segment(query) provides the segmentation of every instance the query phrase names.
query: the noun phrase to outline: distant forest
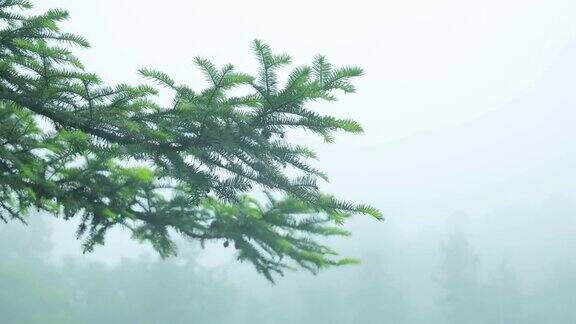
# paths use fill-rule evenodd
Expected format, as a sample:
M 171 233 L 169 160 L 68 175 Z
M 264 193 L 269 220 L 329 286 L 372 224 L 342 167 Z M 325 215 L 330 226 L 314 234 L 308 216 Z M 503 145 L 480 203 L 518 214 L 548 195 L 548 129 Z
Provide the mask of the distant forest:
M 290 274 L 274 286 L 248 268 L 243 269 L 233 262 L 226 266 L 206 269 L 195 261 L 201 252 L 193 245 L 183 243 L 182 257 L 159 261 L 144 257 L 127 259 L 112 267 L 98 262 L 72 258 L 55 261 L 53 257 L 49 223 L 38 218 L 28 229 L 17 223 L 0 227 L 0 323 L 250 323 L 503 323 L 576 323 L 576 310 L 573 306 L 576 287 L 576 262 L 558 255 L 553 267 L 540 267 L 535 260 L 534 267 L 519 271 L 508 266 L 506 258 L 498 258 L 498 262 L 483 259 L 464 232 L 453 232 L 446 240 L 423 238 L 422 242 L 403 242 L 398 238 L 384 238 L 391 251 L 383 252 L 377 247 L 363 248 L 365 262 L 361 265 L 324 272 L 316 276 L 296 272 Z M 558 216 L 555 220 L 565 219 L 566 230 L 570 229 L 571 219 L 558 214 L 561 209 L 566 216 L 575 206 L 568 200 L 562 205 L 553 199 L 538 212 L 527 210 L 510 218 L 526 217 L 527 222 L 541 217 L 548 206 Z M 441 241 L 441 245 L 429 246 L 421 243 Z M 520 281 L 529 276 L 534 284 Z M 375 242 L 377 233 L 372 233 L 371 239 Z M 495 218 L 504 216 L 496 213 Z

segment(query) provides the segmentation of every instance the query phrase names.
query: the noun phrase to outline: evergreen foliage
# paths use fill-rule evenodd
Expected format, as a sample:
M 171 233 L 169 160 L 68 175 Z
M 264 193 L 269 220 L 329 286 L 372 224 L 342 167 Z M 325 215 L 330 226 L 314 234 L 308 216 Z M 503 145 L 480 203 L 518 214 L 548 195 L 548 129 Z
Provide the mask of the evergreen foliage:
M 6 222 L 15 218 L 25 222 L 27 213 L 31 208 L 46 211 L 65 219 L 80 218 L 78 237 L 84 239 L 83 248 L 88 252 L 103 243 L 107 230 L 119 226 L 129 229 L 135 239 L 150 242 L 163 257 L 175 254 L 177 249 L 170 236 L 176 233 L 193 240 L 220 241 L 237 249 L 239 261 L 249 261 L 269 280 L 296 264 L 313 272 L 329 266 L 351 263 L 355 260 L 337 258 L 336 252 L 318 241 L 319 236 L 349 235 L 340 225 L 353 214 L 367 214 L 381 220 L 380 212 L 368 206 L 352 204 L 318 191 L 317 182 L 328 178 L 309 164 L 316 157 L 313 151 L 288 141 L 288 132 L 297 129 L 312 132 L 331 142 L 335 132 L 361 133 L 363 128 L 355 121 L 320 115 L 307 107 L 311 101 L 335 101 L 337 92 L 349 93 L 355 90 L 351 81 L 363 73 L 357 67 L 333 68 L 323 56 L 317 56 L 311 65 L 292 69 L 286 81 L 279 80 L 278 72 L 292 63 L 287 54 L 274 54 L 268 45 L 259 41 L 253 42 L 253 50 L 260 66 L 257 76 L 239 72 L 231 64 L 219 68 L 207 59 L 197 57 L 194 62 L 205 76 L 209 86 L 199 91 L 178 83 L 165 73 L 147 67 L 139 71 L 151 84 L 107 86 L 96 75 L 87 71 L 72 52 L 73 47 L 89 47 L 85 38 L 61 31 L 57 24 L 68 17 L 66 11 L 54 10 L 35 16 L 26 14 L 32 3 L 24 0 L 0 0 L 0 219 Z M 156 97 L 160 90 L 173 92 L 173 104 L 169 107 L 158 105 Z M 263 191 L 268 198 L 264 202 L 248 195 Z M 230 95 L 232 89 L 241 89 L 245 95 Z

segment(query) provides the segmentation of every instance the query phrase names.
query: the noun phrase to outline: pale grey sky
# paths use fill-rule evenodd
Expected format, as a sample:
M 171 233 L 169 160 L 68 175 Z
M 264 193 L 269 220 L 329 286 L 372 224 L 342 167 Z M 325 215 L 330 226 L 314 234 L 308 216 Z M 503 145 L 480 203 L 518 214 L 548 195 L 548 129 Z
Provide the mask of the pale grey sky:
M 477 136 L 468 134 L 466 127 L 457 128 L 456 134 L 448 133 L 430 144 L 438 152 L 449 152 L 453 147 L 469 147 L 470 154 L 449 155 L 433 164 L 421 161 L 429 144 L 395 144 L 403 148 L 379 146 L 423 131 L 455 126 L 518 101 L 538 87 L 538 81 L 565 47 L 576 42 L 576 3 L 572 0 L 499 0 L 313 1 L 296 0 L 292 1 L 246 0 L 242 1 L 126 0 L 44 0 L 37 3 L 37 10 L 59 7 L 69 10 L 72 19 L 65 24 L 67 30 L 83 35 L 91 41 L 92 48 L 80 54 L 89 69 L 98 73 L 111 83 L 142 81 L 136 71 L 143 66 L 158 68 L 195 87 L 202 85 L 202 77 L 191 65 L 194 55 L 210 58 L 219 64 L 234 63 L 241 71 L 254 72 L 255 65 L 249 43 L 255 38 L 265 40 L 277 51 L 291 53 L 296 64 L 307 64 L 316 53 L 326 54 L 335 64 L 362 66 L 367 74 L 358 81 L 358 93 L 344 97 L 340 102 L 320 108 L 331 113 L 356 119 L 364 125 L 367 133 L 361 137 L 347 136 L 339 139 L 338 144 L 322 150 L 320 167 L 332 175 L 328 191 L 375 205 L 386 211 L 389 221 L 384 228 L 392 228 L 403 221 L 408 234 L 417 237 L 421 231 L 429 231 L 432 223 L 441 228 L 445 224 L 432 217 L 431 207 L 437 210 L 452 210 L 454 193 L 460 193 L 465 203 L 478 202 L 479 193 L 468 193 L 461 187 L 479 183 L 477 178 L 465 181 L 454 172 L 455 168 L 475 177 L 479 168 L 485 168 L 478 176 L 482 181 L 504 167 L 515 168 L 517 161 L 500 162 L 515 154 L 501 154 L 524 139 L 523 135 L 509 138 L 503 146 L 498 136 L 507 136 L 505 132 L 496 134 L 493 142 L 470 144 L 469 138 L 482 138 L 493 121 L 482 124 Z M 105 258 L 121 249 L 127 255 L 140 247 L 123 236 L 111 236 L 107 246 L 93 254 L 98 258 Z M 57 237 L 71 236 L 73 223 L 57 227 Z M 62 253 L 78 250 L 78 244 L 62 241 L 59 248 Z M 495 162 L 489 168 L 473 161 L 484 157 L 490 155 Z M 521 119 L 523 106 L 519 106 L 508 120 Z M 370 152 L 354 150 L 359 144 L 372 148 Z M 450 144 L 450 139 L 465 134 L 459 144 Z M 355 165 L 358 171 L 351 172 L 349 165 Z M 343 157 L 343 151 L 357 152 Z M 534 165 L 522 165 L 523 170 Z M 529 149 L 530 142 L 521 146 Z M 416 153 L 405 153 L 413 148 Z
M 68 9 L 72 16 L 66 28 L 89 38 L 93 47 L 82 54 L 88 67 L 112 82 L 138 82 L 136 71 L 141 66 L 152 66 L 169 72 L 183 81 L 200 82 L 199 74 L 190 67 L 192 58 L 198 55 L 210 58 L 221 64 L 230 62 L 249 72 L 254 66 L 249 46 L 252 39 L 259 38 L 270 43 L 277 51 L 285 51 L 294 56 L 296 63 L 307 63 L 315 53 L 324 53 L 336 63 L 361 65 L 367 72 L 360 81 L 358 94 L 349 96 L 330 108 L 362 122 L 368 132 L 362 140 L 369 144 L 387 141 L 422 130 L 458 124 L 497 108 L 525 92 L 548 66 L 561 47 L 571 41 L 576 30 L 576 2 L 569 0 L 500 0 L 314 1 L 305 0 L 283 1 L 255 0 L 233 1 L 218 0 L 202 1 L 168 0 L 163 1 L 141 0 L 37 0 L 37 9 L 60 7 Z M 357 140 L 349 137 L 343 141 Z

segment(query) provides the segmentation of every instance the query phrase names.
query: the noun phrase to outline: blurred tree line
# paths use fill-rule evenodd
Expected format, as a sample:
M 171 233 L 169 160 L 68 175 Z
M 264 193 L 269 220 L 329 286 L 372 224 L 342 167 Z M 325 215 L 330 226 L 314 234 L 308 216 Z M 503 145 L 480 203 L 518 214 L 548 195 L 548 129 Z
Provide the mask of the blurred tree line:
M 190 248 L 177 259 L 157 260 L 145 257 L 124 260 L 114 267 L 103 263 L 69 258 L 54 263 L 49 226 L 42 221 L 36 221 L 26 228 L 18 224 L 0 227 L 0 323 L 309 323 L 499 323 L 576 323 L 573 292 L 576 287 L 576 264 L 567 260 L 555 266 L 554 275 L 547 277 L 534 289 L 524 287 L 512 269 L 503 263 L 492 271 L 483 271 L 484 263 L 465 234 L 456 232 L 437 247 L 433 262 L 424 261 L 426 252 L 421 250 L 422 259 L 403 258 L 401 253 L 367 252 L 364 258 L 369 261 L 361 266 L 327 272 L 317 277 L 294 273 L 274 287 L 248 270 L 241 274 L 234 264 L 213 269 L 197 264 L 198 250 Z

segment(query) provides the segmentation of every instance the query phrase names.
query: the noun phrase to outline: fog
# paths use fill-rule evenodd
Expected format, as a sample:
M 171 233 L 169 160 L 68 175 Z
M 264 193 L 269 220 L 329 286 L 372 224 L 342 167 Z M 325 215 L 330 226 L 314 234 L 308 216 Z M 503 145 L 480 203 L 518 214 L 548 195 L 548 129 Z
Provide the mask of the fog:
M 384 211 L 385 223 L 360 216 L 343 225 L 354 232 L 352 237 L 330 242 L 345 256 L 359 257 L 362 264 L 331 269 L 312 275 L 302 271 L 290 272 L 273 286 L 248 265 L 235 262 L 233 252 L 214 245 L 202 250 L 195 242 L 181 241 L 179 257 L 160 261 L 151 248 L 134 243 L 125 232 L 111 232 L 106 245 L 85 256 L 80 251 L 80 243 L 74 240 L 75 225 L 43 215 L 32 215 L 29 227 L 19 224 L 0 225 L 0 323 L 510 323 L 576 323 L 576 257 L 576 180 L 575 113 L 576 99 L 572 88 L 576 80 L 576 5 L 569 1 L 384 1 L 326 2 L 215 1 L 196 3 L 185 1 L 80 1 L 48 0 L 37 3 L 37 11 L 59 6 L 69 10 L 72 18 L 65 27 L 90 39 L 93 48 L 80 54 L 88 68 L 102 75 L 108 83 L 141 82 L 135 70 L 145 65 L 158 68 L 194 85 L 202 80 L 190 63 L 195 55 L 213 58 L 220 64 L 232 62 L 242 70 L 254 70 L 249 44 L 254 37 L 268 41 L 274 49 L 292 54 L 297 63 L 307 63 L 315 53 L 324 53 L 337 64 L 356 64 L 368 71 L 358 84 L 358 93 L 318 110 L 359 120 L 366 130 L 364 135 L 339 137 L 330 146 L 308 137 L 300 139 L 320 151 L 320 166 L 331 178 L 321 188 L 348 200 L 370 204 Z M 330 31 L 319 35 L 319 27 Z

